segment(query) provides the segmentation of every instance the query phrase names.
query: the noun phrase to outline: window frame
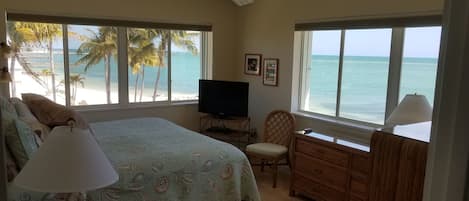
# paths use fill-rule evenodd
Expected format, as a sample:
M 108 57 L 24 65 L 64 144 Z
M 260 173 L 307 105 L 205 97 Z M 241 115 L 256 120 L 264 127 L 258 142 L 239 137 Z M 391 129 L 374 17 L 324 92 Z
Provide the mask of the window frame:
M 397 106 L 399 102 L 399 97 L 404 47 L 405 31 L 406 28 L 421 27 L 442 26 L 441 25 L 429 24 L 423 23 L 425 24 L 414 24 L 407 26 L 389 26 L 363 27 L 359 26 L 343 27 L 337 27 L 334 29 L 329 25 L 322 27 L 320 26 L 316 29 L 311 29 L 303 30 L 296 28 L 299 33 L 294 35 L 299 37 L 300 50 L 298 52 L 300 58 L 298 64 L 300 68 L 298 78 L 299 78 L 297 106 L 296 111 L 309 116 L 336 121 L 361 125 L 374 128 L 378 128 L 384 126 L 385 121 Z M 389 57 L 389 61 L 387 83 L 387 89 L 385 111 L 385 116 L 383 120 L 383 124 L 379 124 L 363 121 L 342 117 L 340 116 L 340 112 L 342 85 L 343 66 L 345 39 L 345 34 L 346 30 L 361 29 L 376 29 L 379 28 L 385 28 L 392 29 L 391 42 L 391 47 Z M 341 30 L 341 38 L 338 72 L 336 104 L 336 110 L 334 115 L 328 115 L 306 110 L 304 106 L 308 103 L 306 95 L 309 90 L 309 72 L 305 73 L 311 70 L 311 62 L 306 55 L 310 55 L 312 46 L 312 36 L 314 31 L 320 31 L 323 30 Z M 317 25 L 318 24 L 302 24 L 301 28 L 303 29 L 308 26 Z M 336 25 L 338 24 L 330 23 Z
M 201 62 L 200 67 L 200 79 L 212 79 L 213 38 L 212 25 L 206 25 L 183 24 L 161 23 L 138 21 L 115 20 L 59 16 L 35 15 L 31 14 L 11 13 L 7 13 L 7 18 L 6 22 L 11 21 L 38 23 L 45 23 L 60 24 L 62 28 L 64 81 L 65 94 L 65 106 L 80 110 L 114 109 L 125 108 L 135 108 L 161 106 L 166 106 L 192 104 L 196 104 L 199 99 L 187 100 L 172 100 L 171 91 L 172 87 L 171 76 L 171 34 L 168 44 L 168 63 L 167 67 L 168 73 L 168 80 L 167 84 L 168 96 L 168 100 L 162 101 L 140 102 L 131 103 L 129 100 L 129 82 L 128 78 L 129 74 L 128 59 L 128 47 L 127 28 L 165 29 L 169 31 L 177 30 L 194 31 L 200 31 L 200 47 L 199 54 Z M 69 25 L 106 26 L 112 26 L 117 28 L 117 82 L 118 102 L 110 104 L 76 105 L 71 105 L 69 46 L 69 37 L 68 33 Z

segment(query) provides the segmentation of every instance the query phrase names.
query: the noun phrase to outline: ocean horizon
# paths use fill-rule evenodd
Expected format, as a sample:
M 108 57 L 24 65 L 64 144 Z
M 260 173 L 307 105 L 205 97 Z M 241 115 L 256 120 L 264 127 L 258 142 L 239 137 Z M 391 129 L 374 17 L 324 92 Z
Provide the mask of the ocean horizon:
M 200 65 L 201 66 L 200 56 L 186 52 L 172 52 L 172 71 L 173 93 L 192 94 L 198 94 L 198 83 L 201 73 Z M 70 51 L 69 55 L 70 65 L 70 74 L 73 75 L 81 74 L 85 79 L 85 88 L 100 90 L 104 90 L 105 83 L 104 78 L 104 62 L 102 59 L 98 64 L 90 66 L 85 73 L 85 64 L 76 64 L 76 63 L 82 55 L 80 55 L 73 51 Z M 165 66 L 161 67 L 149 66 L 145 66 L 144 93 L 149 93 L 153 91 L 155 80 L 158 68 L 161 68 L 160 75 L 160 79 L 158 85 L 158 90 L 162 93 L 167 93 L 168 76 L 167 63 L 165 58 Z M 48 64 L 49 60 L 48 53 L 30 52 L 24 52 L 22 53 L 25 58 L 31 57 L 27 61 L 32 65 L 33 71 L 38 72 L 49 69 Z M 64 80 L 63 55 L 62 50 L 58 51 L 54 51 L 54 62 L 56 74 L 56 79 L 60 81 Z M 118 80 L 117 61 L 113 56 L 111 62 L 111 87 L 117 89 Z M 134 90 L 136 76 L 129 66 L 129 75 L 128 79 L 129 85 L 129 90 Z M 134 92 L 129 91 L 129 95 Z
M 341 102 L 340 114 L 344 117 L 380 124 L 384 123 L 384 114 L 386 102 L 389 57 L 371 56 L 344 56 L 343 67 Z M 309 102 L 305 109 L 315 112 L 328 115 L 335 115 L 339 57 L 334 55 L 311 55 Z M 404 57 L 402 64 L 400 99 L 410 93 L 418 93 L 426 96 L 429 102 L 433 104 L 435 81 L 438 58 Z M 187 52 L 172 52 L 172 93 L 188 94 L 198 97 L 198 82 L 201 72 L 201 64 L 200 57 Z M 72 51 L 69 55 L 71 75 L 80 74 L 85 77 L 84 84 L 86 89 L 104 90 L 105 85 L 104 78 L 104 61 L 92 66 L 85 72 L 85 64 L 74 65 L 81 56 Z M 48 53 L 28 52 L 23 52 L 24 56 L 33 67 L 33 71 L 39 72 L 48 68 Z M 158 67 L 145 66 L 144 94 L 151 96 Z M 56 77 L 58 81 L 63 80 L 63 57 L 61 50 L 54 53 L 54 60 L 56 67 Z M 159 94 L 167 94 L 168 72 L 166 66 L 161 68 L 161 76 L 158 89 Z M 115 57 L 111 61 L 111 87 L 117 90 L 117 63 Z M 132 74 L 129 67 L 129 100 L 134 94 L 134 86 L 136 75 Z
M 344 56 L 343 63 L 341 93 L 341 102 L 339 112 L 341 117 L 379 124 L 384 124 L 387 90 L 387 83 L 389 63 L 389 57 L 369 56 Z M 309 103 L 306 103 L 306 110 L 328 115 L 335 116 L 336 106 L 338 76 L 339 56 L 327 55 L 311 55 Z M 433 105 L 435 83 L 438 58 L 410 57 L 404 57 L 402 61 L 402 67 L 399 99 L 401 100 L 407 94 L 411 94 L 416 93 L 425 95 L 431 105 Z

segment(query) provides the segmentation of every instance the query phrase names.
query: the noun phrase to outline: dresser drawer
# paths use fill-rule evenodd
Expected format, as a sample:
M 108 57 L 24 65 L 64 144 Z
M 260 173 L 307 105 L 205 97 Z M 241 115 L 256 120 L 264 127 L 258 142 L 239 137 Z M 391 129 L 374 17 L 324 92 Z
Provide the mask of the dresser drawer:
M 353 154 L 352 157 L 352 171 L 356 171 L 365 174 L 369 174 L 370 170 L 371 164 L 369 157 Z
M 352 195 L 352 197 L 351 195 L 349 201 L 365 201 L 369 200 L 367 199 L 356 197 Z
M 362 200 L 366 200 L 366 199 L 368 195 L 368 186 L 367 181 L 362 178 L 356 177 L 357 176 L 352 176 L 350 182 L 350 192 L 353 196 L 361 199 Z
M 317 143 L 311 142 L 306 141 L 299 138 L 296 142 L 296 151 L 302 153 L 306 154 L 321 160 L 327 161 L 334 164 L 344 167 L 347 167 L 348 165 L 349 154 L 346 153 L 342 151 L 331 148 L 326 147 L 323 145 Z
M 296 153 L 295 168 L 295 172 L 300 172 L 305 176 L 313 179 L 329 186 L 345 192 L 347 185 L 347 174 L 346 170 L 332 165 L 328 164 L 327 163 L 300 153 Z
M 342 201 L 346 200 L 346 196 L 345 193 L 337 191 L 334 190 L 318 183 L 310 180 L 306 178 L 299 175 L 295 175 L 294 183 L 293 185 L 296 190 L 297 191 L 309 194 L 311 196 L 317 201 Z

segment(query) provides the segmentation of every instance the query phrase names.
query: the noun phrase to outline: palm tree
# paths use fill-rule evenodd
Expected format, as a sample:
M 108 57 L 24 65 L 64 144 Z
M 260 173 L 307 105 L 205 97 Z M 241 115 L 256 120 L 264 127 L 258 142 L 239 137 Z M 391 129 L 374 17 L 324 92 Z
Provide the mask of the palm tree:
M 74 105 L 75 105 L 77 94 L 78 87 L 79 83 L 83 88 L 84 86 L 84 82 L 85 78 L 80 75 L 82 74 L 77 74 L 75 75 L 70 75 L 71 93 L 71 104 Z
M 16 27 L 18 29 L 28 30 L 34 36 L 35 42 L 41 45 L 45 45 L 48 50 L 49 54 L 50 69 L 51 75 L 51 82 L 52 88 L 53 100 L 56 101 L 56 93 L 55 72 L 53 46 L 54 40 L 58 37 L 62 35 L 62 25 L 58 24 L 39 23 L 17 22 Z
M 30 46 L 38 42 L 40 40 L 36 36 L 32 29 L 29 28 L 22 23 L 9 21 L 7 23 L 7 30 L 10 47 L 12 48 L 13 55 L 10 62 L 10 71 L 12 80 L 11 84 L 12 96 L 16 96 L 16 92 L 15 71 L 15 65 L 17 60 L 26 72 L 39 84 L 48 90 L 48 86 L 46 82 L 39 77 L 42 76 L 38 73 L 33 71 L 29 63 L 22 57 L 21 53 L 21 49 L 26 46 Z
M 158 35 L 156 31 L 148 29 L 131 29 L 128 34 L 129 42 L 129 46 L 128 50 L 129 56 L 129 64 L 132 70 L 132 73 L 137 75 L 135 82 L 134 102 L 136 102 L 137 96 L 139 76 L 140 74 L 142 75 L 141 79 L 140 88 L 139 100 L 141 103 L 144 89 L 145 67 L 148 66 L 158 66 L 160 61 L 157 57 L 156 50 L 153 41 Z
M 156 78 L 154 85 L 154 89 L 152 98 L 154 102 L 155 101 L 157 96 L 157 91 L 160 78 L 161 70 L 161 69 L 164 65 L 164 58 L 170 39 L 172 43 L 172 44 L 177 45 L 176 46 L 184 48 L 191 52 L 194 55 L 198 53 L 197 47 L 196 47 L 194 43 L 191 39 L 194 35 L 195 34 L 191 34 L 186 31 L 177 30 L 175 31 L 164 31 L 160 32 L 161 42 L 158 46 L 157 49 L 157 57 L 159 61 L 158 64 L 159 62 Z
M 117 50 L 117 28 L 113 27 L 100 27 L 97 33 L 91 30 L 88 30 L 94 35 L 91 37 L 82 37 L 84 41 L 78 48 L 77 53 L 84 55 L 75 63 L 80 64 L 85 64 L 85 72 L 92 66 L 94 66 L 99 63 L 102 59 L 104 60 L 105 76 L 105 80 L 107 103 L 110 104 L 111 102 L 111 88 L 110 84 L 111 72 L 110 68 L 111 62 L 111 57 L 116 58 Z

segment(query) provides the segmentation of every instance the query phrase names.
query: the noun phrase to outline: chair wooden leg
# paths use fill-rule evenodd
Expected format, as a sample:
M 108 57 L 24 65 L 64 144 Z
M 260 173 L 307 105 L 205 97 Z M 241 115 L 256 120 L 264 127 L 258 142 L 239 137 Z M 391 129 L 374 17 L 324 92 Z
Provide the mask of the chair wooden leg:
M 265 162 L 264 159 L 261 159 L 261 172 L 265 172 L 264 171 Z
M 273 188 L 276 188 L 277 181 L 278 169 L 278 160 L 274 160 L 273 163 L 273 167 L 272 165 L 273 169 Z

